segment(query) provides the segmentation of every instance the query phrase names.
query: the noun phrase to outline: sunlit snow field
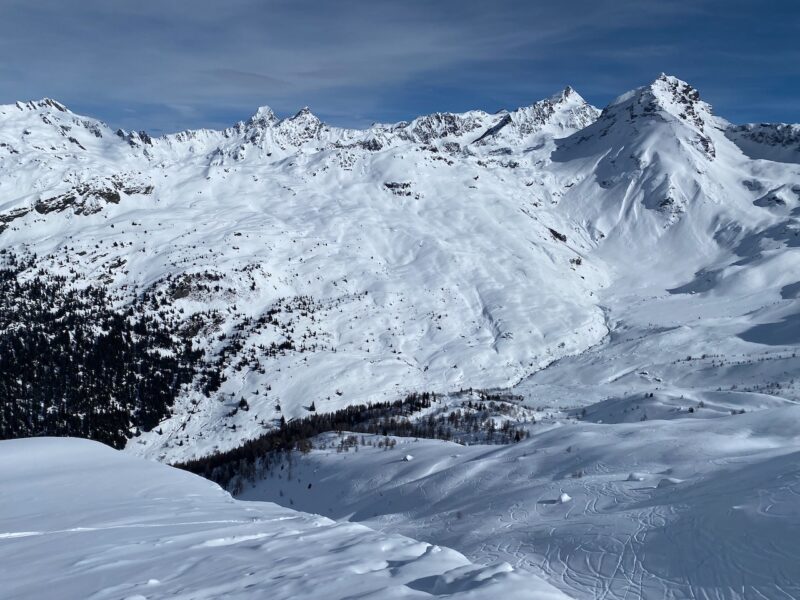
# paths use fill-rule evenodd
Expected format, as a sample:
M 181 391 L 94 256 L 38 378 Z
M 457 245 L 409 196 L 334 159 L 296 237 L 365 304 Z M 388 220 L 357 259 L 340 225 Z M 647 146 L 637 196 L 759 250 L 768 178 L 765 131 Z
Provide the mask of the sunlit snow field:
M 166 291 L 169 276 L 186 284 L 161 308 L 180 320 L 212 307 L 222 316 L 195 333 L 192 341 L 212 354 L 240 330 L 242 346 L 222 368 L 227 381 L 211 396 L 187 387 L 158 428 L 131 439 L 121 454 L 87 441 L 43 439 L 0 442 L 0 598 L 369 598 L 410 597 L 750 600 L 800 598 L 800 325 L 800 158 L 790 126 L 736 127 L 717 117 L 688 84 L 664 75 L 597 111 L 570 88 L 548 100 L 508 113 L 438 114 L 361 131 L 327 127 L 306 111 L 281 121 L 266 108 L 226 131 L 193 131 L 151 140 L 73 114 L 51 101 L 0 107 L 0 246 L 38 255 L 37 268 L 73 277 L 76 286 L 104 280 L 121 305 L 149 287 Z M 367 435 L 345 453 L 335 449 L 347 432 L 320 435 L 308 454 L 295 453 L 258 481 L 247 481 L 236 501 L 211 482 L 162 465 L 236 447 L 287 420 L 361 403 L 399 399 L 409 392 L 436 392 L 442 411 L 471 388 L 513 394 L 529 437 L 509 446 L 398 438 L 392 450 Z M 116 176 L 128 187 L 117 204 L 84 193 L 65 210 L 52 207 L 81 186 L 106 186 Z M 248 325 L 284 299 L 312 299 L 278 327 L 259 330 Z M 314 348 L 259 360 L 259 351 L 288 332 Z

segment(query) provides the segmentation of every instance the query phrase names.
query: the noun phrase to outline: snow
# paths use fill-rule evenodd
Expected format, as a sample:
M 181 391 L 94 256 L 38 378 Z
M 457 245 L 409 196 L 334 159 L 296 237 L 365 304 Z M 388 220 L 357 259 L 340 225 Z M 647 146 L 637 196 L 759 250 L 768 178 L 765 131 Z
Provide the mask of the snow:
M 105 277 L 121 303 L 150 285 L 165 289 L 165 277 L 187 277 L 186 296 L 168 299 L 174 315 L 217 309 L 221 319 L 198 332 L 194 342 L 214 353 L 246 318 L 257 318 L 286 298 L 311 297 L 315 309 L 281 316 L 296 339 L 313 340 L 316 348 L 261 360 L 261 368 L 225 366 L 226 382 L 213 398 L 186 389 L 161 427 L 130 441 L 124 455 L 75 441 L 0 442 L 3 477 L 4 512 L 0 551 L 14 574 L 17 595 L 41 596 L 37 573 L 54 572 L 79 597 L 160 596 L 164 590 L 217 597 L 273 589 L 315 597 L 298 573 L 319 571 L 321 584 L 338 593 L 340 573 L 360 573 L 366 595 L 471 593 L 506 598 L 505 584 L 578 598 L 780 598 L 800 596 L 798 543 L 800 315 L 800 125 L 732 125 L 717 116 L 688 83 L 664 74 L 597 111 L 570 88 L 528 107 L 502 112 L 439 113 L 356 131 L 329 127 L 306 110 L 283 120 L 263 106 L 251 119 L 222 131 L 190 131 L 157 138 L 111 130 L 50 100 L 0 106 L 0 247 L 38 254 L 37 268 L 77 277 L 76 286 Z M 505 447 L 400 439 L 392 451 L 370 445 L 345 454 L 319 448 L 243 492 L 242 498 L 290 505 L 239 503 L 197 478 L 135 459 L 133 454 L 171 462 L 235 447 L 286 419 L 357 403 L 398 399 L 410 391 L 454 392 L 467 388 L 509 390 L 520 397 L 519 414 L 536 416 L 526 440 Z M 246 330 L 236 362 L 285 337 L 280 329 Z M 119 204 L 85 192 L 67 209 L 50 210 L 56 199 L 84 186 L 97 190 L 120 184 Z M 220 288 L 209 291 L 190 283 L 208 271 Z M 288 557 L 286 564 L 265 562 L 263 554 Z M 243 397 L 250 410 L 231 411 Z M 101 561 L 113 576 L 97 577 Z
M 670 487 L 681 483 L 681 479 L 671 478 L 663 478 L 657 483 L 657 488 L 661 488 Z
M 688 418 L 612 424 L 566 421 L 533 425 L 533 436 L 510 446 L 459 446 L 449 442 L 397 438 L 396 449 L 384 450 L 375 445 L 361 446 L 357 452 L 335 452 L 335 443 L 292 458 L 290 478 L 279 468 L 241 493 L 240 498 L 293 502 L 298 508 L 455 548 L 474 561 L 500 560 L 541 577 L 574 598 L 710 598 L 729 599 L 797 597 L 800 593 L 798 532 L 800 528 L 800 406 L 791 406 L 705 419 Z M 413 450 L 414 463 L 403 463 L 394 457 Z M 304 490 L 313 481 L 312 494 Z
M 315 348 L 262 360 L 264 370 L 225 368 L 226 382 L 213 398 L 187 391 L 179 398 L 172 418 L 130 443 L 130 452 L 171 461 L 233 447 L 285 418 L 305 416 L 312 400 L 320 412 L 364 402 L 396 399 L 411 391 L 453 391 L 461 388 L 508 386 L 556 359 L 598 343 L 607 332 L 593 293 L 607 279 L 604 270 L 587 262 L 578 271 L 569 261 L 592 247 L 584 235 L 571 233 L 567 244 L 554 239 L 548 230 L 572 231 L 569 220 L 554 213 L 536 214 L 535 204 L 541 201 L 533 165 L 512 167 L 509 158 L 493 156 L 496 145 L 478 145 L 468 152 L 447 150 L 447 144 L 467 145 L 503 117 L 475 111 L 461 115 L 432 115 L 404 125 L 378 126 L 366 131 L 340 130 L 320 123 L 307 111 L 275 122 L 263 108 L 250 120 L 221 132 L 193 131 L 152 139 L 110 132 L 102 123 L 45 106 L 33 109 L 0 106 L 0 141 L 10 145 L 0 149 L 0 215 L 28 211 L 10 220 L 0 239 L 3 248 L 37 253 L 41 267 L 88 284 L 102 275 L 123 302 L 145 287 L 166 288 L 165 278 L 212 273 L 215 289 L 167 300 L 174 315 L 218 309 L 221 321 L 203 329 L 195 343 L 216 353 L 245 318 L 258 318 L 283 298 L 311 297 L 318 306 L 314 314 L 294 317 L 294 339 L 307 339 Z M 593 119 L 597 112 L 573 92 L 514 114 L 524 126 L 512 136 L 517 147 L 543 143 L 541 150 L 526 154 L 531 160 L 552 150 L 553 135 L 566 136 Z M 114 176 L 124 181 L 124 190 L 118 205 L 80 196 L 75 207 L 43 213 L 31 207 L 71 193 L 78 186 L 109 187 Z M 248 334 L 235 363 L 262 344 L 282 343 L 282 333 L 269 329 Z M 252 410 L 227 416 L 242 396 Z M 359 143 L 379 139 L 383 146 L 377 151 L 364 149 Z M 408 184 L 396 194 L 386 183 Z
M 213 483 L 181 471 L 127 455 L 93 442 L 71 439 L 38 438 L 0 442 L 0 506 L 0 570 L 3 574 L 2 597 L 20 600 L 56 597 L 63 599 L 250 598 L 300 599 L 331 598 L 529 598 L 532 593 L 538 598 L 559 600 L 567 597 L 536 578 L 518 573 L 506 563 L 483 566 L 472 564 L 455 551 L 392 534 L 377 533 L 361 525 L 335 522 L 268 503 L 235 501 Z

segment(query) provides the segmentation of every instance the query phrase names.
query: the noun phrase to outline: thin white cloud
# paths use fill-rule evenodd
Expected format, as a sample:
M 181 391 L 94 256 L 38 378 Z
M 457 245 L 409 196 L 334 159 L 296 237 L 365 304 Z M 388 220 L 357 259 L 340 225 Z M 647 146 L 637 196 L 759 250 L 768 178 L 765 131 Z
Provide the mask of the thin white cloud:
M 373 120 L 408 109 L 409 99 L 435 89 L 452 89 L 455 96 L 473 85 L 471 96 L 498 103 L 549 92 L 566 83 L 600 90 L 653 76 L 663 69 L 658 55 L 676 51 L 667 41 L 622 44 L 618 39 L 635 39 L 638 33 L 679 26 L 714 9 L 720 0 L 582 0 L 566 3 L 524 1 L 428 0 L 339 0 L 332 2 L 305 0 L 138 0 L 134 3 L 124 0 L 3 0 L 0 10 L 0 101 L 48 95 L 72 104 L 115 107 L 106 117 L 128 126 L 137 114 L 123 112 L 132 106 L 144 121 L 139 126 L 166 128 L 211 124 L 224 114 L 244 116 L 256 106 L 267 103 L 283 114 L 307 104 L 326 115 L 373 115 Z M 609 74 L 604 82 L 589 64 L 636 63 L 629 74 Z

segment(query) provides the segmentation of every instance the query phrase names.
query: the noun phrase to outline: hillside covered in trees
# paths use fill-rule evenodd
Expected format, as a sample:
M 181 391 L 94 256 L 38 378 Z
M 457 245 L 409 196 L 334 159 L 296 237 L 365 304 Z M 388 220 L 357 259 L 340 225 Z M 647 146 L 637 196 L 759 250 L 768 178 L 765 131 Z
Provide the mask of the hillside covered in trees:
M 22 257 L 4 251 L 0 266 L 0 439 L 34 436 L 73 436 L 89 438 L 120 448 L 140 430 L 151 430 L 166 416 L 181 387 L 191 383 L 201 364 L 202 352 L 192 347 L 191 340 L 180 339 L 161 318 L 146 312 L 147 298 L 126 306 L 115 307 L 103 287 L 95 285 L 79 288 L 69 285 L 66 277 L 38 272 L 38 276 L 20 276 L 35 265 L 36 256 Z

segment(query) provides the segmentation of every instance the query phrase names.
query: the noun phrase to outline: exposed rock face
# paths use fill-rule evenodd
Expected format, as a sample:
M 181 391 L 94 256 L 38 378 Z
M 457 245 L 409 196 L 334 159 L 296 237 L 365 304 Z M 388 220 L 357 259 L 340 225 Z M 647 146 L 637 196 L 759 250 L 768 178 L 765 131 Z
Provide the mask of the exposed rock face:
M 733 141 L 751 158 L 787 162 L 800 163 L 800 125 L 784 124 L 773 124 L 763 123 L 732 126 L 726 132 L 729 138 Z
M 43 214 L 63 211 L 71 207 L 75 215 L 91 215 L 103 210 L 105 204 L 118 204 L 124 196 L 152 194 L 154 188 L 153 185 L 136 181 L 134 177 L 119 175 L 105 179 L 97 180 L 77 185 L 67 192 L 54 196 L 40 199 L 35 202 L 33 207 L 36 212 Z

